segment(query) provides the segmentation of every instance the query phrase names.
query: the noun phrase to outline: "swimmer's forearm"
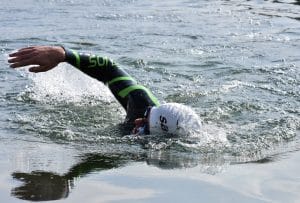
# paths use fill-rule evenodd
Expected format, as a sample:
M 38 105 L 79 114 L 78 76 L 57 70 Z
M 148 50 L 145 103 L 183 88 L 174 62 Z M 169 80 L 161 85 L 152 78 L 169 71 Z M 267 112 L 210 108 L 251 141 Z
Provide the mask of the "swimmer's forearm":
M 15 52 L 10 54 L 8 60 L 11 68 L 18 68 L 26 66 L 30 66 L 29 71 L 37 73 L 40 72 L 45 72 L 55 67 L 62 62 L 67 62 L 76 67 L 87 74 L 101 81 L 106 82 L 110 79 L 110 73 L 112 70 L 112 68 L 116 66 L 112 61 L 105 57 L 101 57 L 96 55 L 84 54 L 73 50 L 58 46 L 33 46 L 20 49 Z
M 65 62 L 67 62 L 88 75 L 96 79 L 105 83 L 106 83 L 111 80 L 113 74 L 111 73 L 118 69 L 115 63 L 111 60 L 106 57 L 101 57 L 101 56 L 84 53 L 78 52 L 74 50 L 66 48 L 64 48 L 65 52 Z
M 106 57 L 96 56 L 98 55 L 93 55 L 85 53 L 81 53 L 71 49 L 64 48 L 65 52 L 65 62 L 67 62 L 79 69 L 83 69 L 98 68 L 109 68 L 114 66 L 115 65 L 111 60 Z
M 8 60 L 11 68 L 18 68 L 26 66 L 31 66 L 28 71 L 35 72 L 45 72 L 55 67 L 62 62 L 67 62 L 81 70 L 91 76 L 101 80 L 98 75 L 103 75 L 103 69 L 108 68 L 114 67 L 115 65 L 112 61 L 107 58 L 94 55 L 80 53 L 76 51 L 62 47 L 58 46 L 33 46 L 20 49 L 13 53 L 8 56 L 10 57 Z

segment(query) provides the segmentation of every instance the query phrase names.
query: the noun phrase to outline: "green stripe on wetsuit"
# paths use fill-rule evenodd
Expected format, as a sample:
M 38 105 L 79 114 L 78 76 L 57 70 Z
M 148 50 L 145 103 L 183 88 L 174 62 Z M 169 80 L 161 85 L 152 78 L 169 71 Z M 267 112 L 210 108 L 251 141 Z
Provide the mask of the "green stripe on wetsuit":
M 145 87 L 141 85 L 133 85 L 131 86 L 130 86 L 121 90 L 118 94 L 119 96 L 123 98 L 125 97 L 131 92 L 135 90 L 144 90 L 148 95 L 156 106 L 159 106 L 159 102 L 155 96 Z
M 76 67 L 79 68 L 80 68 L 80 56 L 79 55 L 76 51 L 72 50 L 72 52 L 75 56 L 76 60 Z
M 119 81 L 129 80 L 132 81 L 136 81 L 132 78 L 127 76 L 120 76 L 122 77 L 117 77 L 107 83 L 109 84 L 107 85 L 111 85 Z
M 158 106 L 159 104 L 158 100 L 155 97 L 148 89 L 141 85 L 132 85 L 130 86 L 125 88 L 118 92 L 118 95 L 123 98 L 125 97 L 131 92 L 135 90 L 143 90 L 147 92 L 148 96 L 152 99 L 153 103 Z M 115 78 L 107 83 L 109 84 L 107 85 L 111 85 L 117 82 L 122 81 L 126 81 L 124 80 L 131 81 L 135 81 L 132 77 L 122 76 L 124 77 L 119 77 Z

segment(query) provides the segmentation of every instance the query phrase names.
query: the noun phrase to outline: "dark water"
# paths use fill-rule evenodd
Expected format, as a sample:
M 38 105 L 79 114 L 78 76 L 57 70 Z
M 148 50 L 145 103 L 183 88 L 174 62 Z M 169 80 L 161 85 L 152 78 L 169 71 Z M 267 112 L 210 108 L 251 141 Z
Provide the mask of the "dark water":
M 300 1 L 203 1 L 137 1 L 133 0 L 105 1 L 20 0 L 12 1 L 3 0 L 0 10 L 0 46 L 2 54 L 0 58 L 0 190 L 1 202 L 18 202 L 23 199 L 36 201 L 49 200 L 58 200 L 66 202 L 222 202 L 298 202 L 300 198 L 299 154 L 300 116 Z M 179 102 L 192 107 L 202 118 L 204 129 L 202 134 L 187 138 L 173 138 L 150 136 L 138 138 L 123 134 L 119 126 L 126 114 L 111 95 L 105 86 L 79 72 L 66 63 L 49 72 L 40 74 L 29 74 L 26 69 L 11 70 L 6 62 L 9 52 L 28 45 L 63 45 L 67 47 L 110 57 L 143 84 L 150 88 L 162 102 Z

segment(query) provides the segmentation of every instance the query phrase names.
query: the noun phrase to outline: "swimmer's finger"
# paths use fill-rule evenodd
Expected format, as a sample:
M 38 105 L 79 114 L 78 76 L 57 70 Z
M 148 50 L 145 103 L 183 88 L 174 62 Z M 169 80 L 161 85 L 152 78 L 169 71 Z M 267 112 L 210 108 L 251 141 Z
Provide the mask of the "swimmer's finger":
M 53 67 L 45 66 L 32 66 L 34 67 L 30 67 L 29 70 L 31 72 L 37 73 L 41 72 L 45 72 L 51 69 Z
M 17 57 L 19 56 L 28 54 L 34 51 L 35 50 L 34 47 L 26 47 L 28 48 L 24 48 L 20 49 L 13 53 L 9 54 L 9 57 Z
M 17 68 L 26 66 L 31 65 L 33 65 L 37 64 L 34 59 L 35 58 L 32 58 L 24 60 L 19 60 L 14 63 L 13 63 L 9 66 L 12 68 Z
M 32 61 L 33 57 L 34 57 L 38 55 L 38 53 L 36 52 L 28 52 L 25 54 L 19 55 L 13 58 L 11 58 L 7 61 L 10 63 L 15 63 L 20 62 L 27 59 L 31 59 Z

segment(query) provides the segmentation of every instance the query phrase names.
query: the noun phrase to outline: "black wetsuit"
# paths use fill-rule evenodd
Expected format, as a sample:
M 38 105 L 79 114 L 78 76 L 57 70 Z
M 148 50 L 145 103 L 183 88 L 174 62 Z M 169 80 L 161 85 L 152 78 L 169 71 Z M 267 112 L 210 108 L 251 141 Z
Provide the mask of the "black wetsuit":
M 82 53 L 69 49 L 63 48 L 65 49 L 66 57 L 65 61 L 74 66 L 83 72 L 92 77 L 108 85 L 109 88 L 115 97 L 127 112 L 126 123 L 131 124 L 137 118 L 142 118 L 145 112 L 149 106 L 158 106 L 159 102 L 148 89 L 141 85 L 138 85 L 136 81 L 127 73 L 122 69 L 117 66 L 114 62 L 106 57 L 100 57 L 100 56 Z

